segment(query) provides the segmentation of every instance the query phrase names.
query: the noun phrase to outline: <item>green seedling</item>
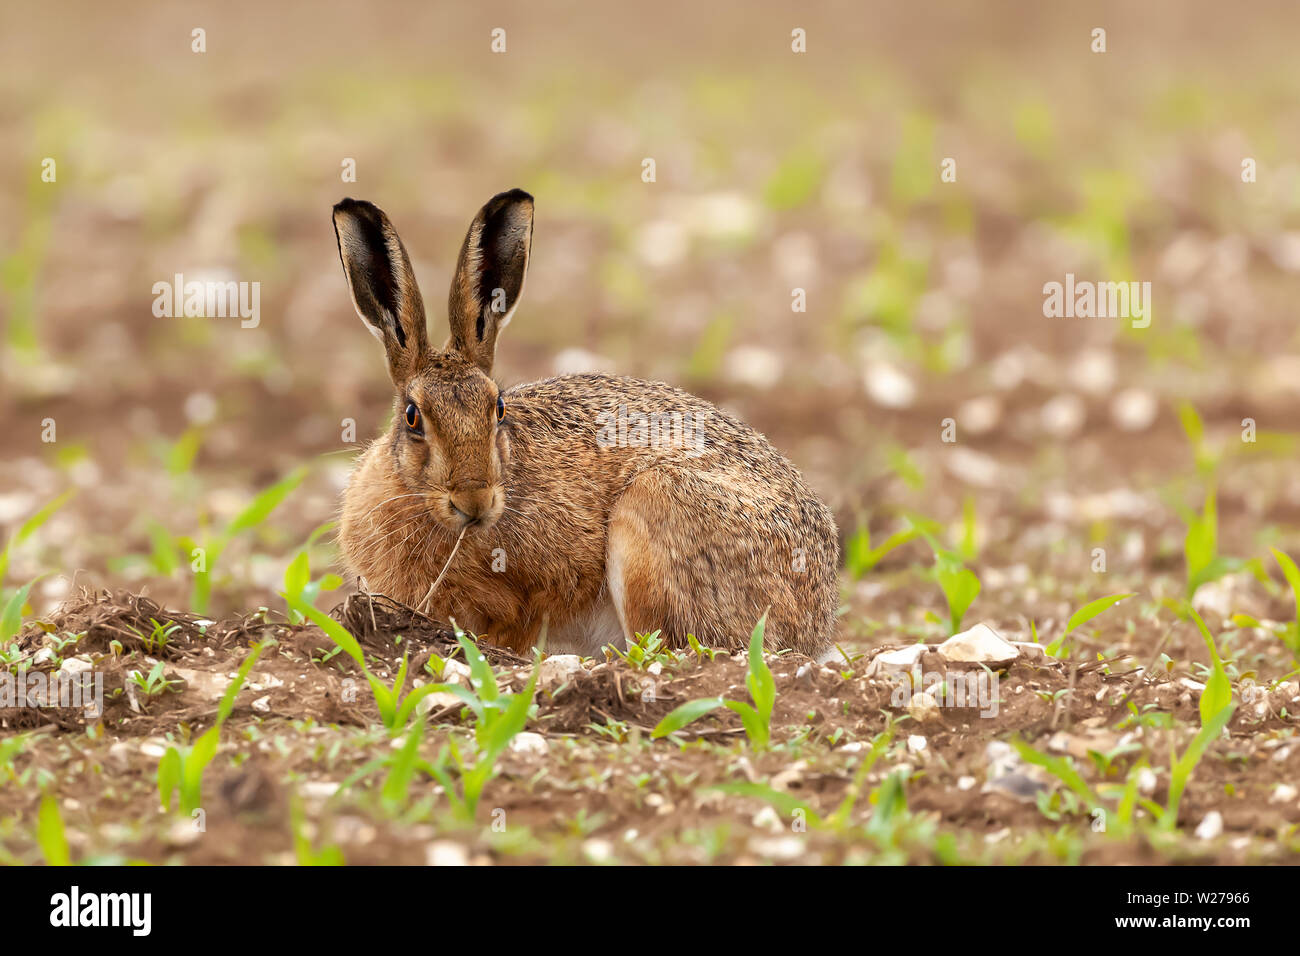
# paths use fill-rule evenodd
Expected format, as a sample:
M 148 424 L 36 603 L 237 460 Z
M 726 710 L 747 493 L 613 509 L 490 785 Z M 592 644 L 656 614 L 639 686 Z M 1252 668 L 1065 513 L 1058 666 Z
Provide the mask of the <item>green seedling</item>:
M 1043 753 L 1016 736 L 1009 741 L 1023 761 L 1043 769 L 1055 777 L 1077 797 L 1083 806 L 1096 807 L 1101 805 L 1100 800 L 1076 769 L 1072 758 L 1068 756 L 1056 756 Z
M 1300 663 L 1300 569 L 1289 555 L 1273 547 L 1272 553 L 1281 569 L 1291 589 L 1296 609 L 1295 619 L 1287 624 L 1279 633 L 1281 639 L 1296 661 Z
M 304 546 L 300 549 L 287 567 L 284 576 L 284 592 L 288 597 L 303 603 L 314 606 L 321 593 L 336 590 L 344 582 L 338 574 L 328 573 L 313 581 L 311 575 L 309 554 L 312 547 L 322 535 L 332 530 L 335 526 L 335 522 L 329 522 L 319 526 L 312 532 Z M 301 624 L 306 619 L 290 606 L 289 619 L 291 624 Z
M 1235 711 L 1235 704 L 1227 703 L 1209 721 L 1205 722 L 1182 756 L 1175 759 L 1171 756 L 1171 777 L 1167 805 L 1163 812 L 1157 814 L 1164 829 L 1173 830 L 1176 825 L 1180 801 L 1194 770 L 1210 743 L 1220 735 Z M 1154 809 L 1144 802 L 1148 809 Z
M 712 648 L 704 647 L 692 633 L 688 633 L 687 636 L 688 645 L 701 661 L 706 658 L 710 661 L 714 660 L 718 651 Z
M 634 669 L 645 670 L 654 662 L 666 667 L 678 662 L 676 656 L 665 646 L 660 630 L 645 634 L 637 634 L 625 652 L 612 644 L 605 647 L 607 659 L 616 657 Z
M 180 682 L 168 680 L 163 675 L 165 665 L 163 661 L 159 661 L 152 667 L 147 676 L 138 671 L 130 671 L 129 679 L 147 696 L 156 696 L 162 694 Z
M 934 552 L 935 562 L 932 572 L 946 599 L 949 611 L 949 634 L 958 634 L 961 629 L 961 624 L 965 614 L 980 592 L 981 584 L 974 572 L 965 567 L 958 553 L 942 547 L 929 533 L 924 536 Z
M 1075 611 L 1068 620 L 1064 631 L 1061 636 L 1047 646 L 1044 651 L 1049 655 L 1060 658 L 1069 657 L 1069 649 L 1065 642 L 1070 634 L 1116 604 L 1130 597 L 1135 596 L 1133 592 L 1110 595 L 1093 601 Z M 1036 624 L 1032 629 L 1037 640 Z
M 430 684 L 404 693 L 408 672 L 408 656 L 404 655 L 393 685 L 389 687 L 368 669 L 360 643 L 342 624 L 297 597 L 291 597 L 287 593 L 282 595 L 291 609 L 317 626 L 356 663 L 370 686 L 383 724 L 391 733 L 396 734 L 408 725 L 418 703 L 425 697 L 441 689 L 442 685 Z
M 717 708 L 724 707 L 738 714 L 752 746 L 756 749 L 766 749 L 770 740 L 770 721 L 775 699 L 775 681 L 763 657 L 763 642 L 767 613 L 763 613 L 751 634 L 748 659 L 749 665 L 746 682 L 753 704 L 715 697 L 698 699 L 679 706 L 663 718 L 652 732 L 652 738 L 661 738 L 679 730 Z
M 151 655 L 158 655 L 165 649 L 173 635 L 182 630 L 182 626 L 171 621 L 164 624 L 150 617 L 152 628 L 151 634 L 147 635 L 130 624 L 126 626 L 140 637 L 144 651 Z
M 1207 645 L 1211 657 L 1212 667 L 1199 700 L 1199 711 L 1203 728 L 1211 723 L 1215 717 L 1232 703 L 1231 684 L 1213 637 L 1199 614 L 1193 609 L 1188 609 Z
M 25 542 L 74 496 L 75 490 L 70 490 L 52 500 L 24 522 L 10 538 L 0 553 L 0 585 L 3 585 L 13 551 Z M 0 589 L 0 595 L 6 593 Z
M 1114 775 L 1118 769 L 1117 762 L 1118 758 L 1127 754 L 1142 751 L 1142 745 L 1132 741 L 1105 752 L 1092 749 L 1087 749 L 1087 754 L 1102 777 L 1108 778 Z
M 540 666 L 535 664 L 524 689 L 516 694 L 501 694 L 491 667 L 475 645 L 461 632 L 457 637 L 471 672 L 471 690 L 456 684 L 432 684 L 439 691 L 453 694 L 461 699 L 473 714 L 475 752 L 471 754 L 454 737 L 450 738 L 431 768 L 432 773 L 444 788 L 452 802 L 454 812 L 465 821 L 474 820 L 484 787 L 497 773 L 497 759 L 526 725 L 533 705 Z M 453 781 L 448 769 L 448 754 L 457 772 L 457 781 Z
M 72 866 L 70 848 L 63 823 L 57 803 L 53 795 L 47 793 L 42 798 L 38 809 L 37 830 L 37 840 L 47 866 Z
M 202 780 L 204 772 L 216 754 L 219 743 L 221 728 L 233 710 L 236 697 L 261 654 L 276 641 L 268 640 L 257 644 L 245 659 L 223 695 L 214 724 L 191 746 L 170 746 L 161 759 L 157 771 L 157 782 L 160 801 L 164 810 L 170 810 L 175 795 L 179 792 L 180 811 L 191 814 L 202 805 Z
M 0 739 L 0 780 L 14 781 L 18 778 L 14 766 L 16 758 L 24 752 L 32 735 L 28 734 L 19 734 L 12 737 Z
M 893 738 L 894 728 L 892 723 L 874 738 L 871 748 L 860 763 L 844 796 L 835 810 L 825 817 L 820 815 L 805 801 L 789 793 L 761 783 L 739 782 L 722 784 L 709 788 L 720 792 L 759 799 L 768 803 L 781 814 L 792 817 L 800 813 L 810 828 L 840 833 L 847 829 L 854 809 L 863 791 L 867 777 L 879 758 L 886 752 Z M 891 801 L 888 808 L 892 809 L 894 805 Z
M 317 849 L 313 848 L 305 830 L 305 815 L 300 799 L 295 795 L 290 804 L 290 814 L 294 851 L 298 866 L 342 866 L 346 863 L 343 853 L 337 845 L 329 844 Z

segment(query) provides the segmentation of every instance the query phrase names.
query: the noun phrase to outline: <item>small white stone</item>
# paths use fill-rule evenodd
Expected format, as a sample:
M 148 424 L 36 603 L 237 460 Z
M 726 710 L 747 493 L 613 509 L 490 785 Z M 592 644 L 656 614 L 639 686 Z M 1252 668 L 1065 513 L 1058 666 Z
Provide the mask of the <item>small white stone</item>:
M 166 834 L 166 842 L 173 846 L 183 846 L 190 845 L 198 841 L 203 832 L 198 828 L 196 819 L 177 819 L 169 827 Z
M 270 713 L 271 709 L 270 700 L 270 696 L 268 695 L 255 699 L 251 705 L 253 710 L 259 713 Z
M 755 815 L 752 820 L 753 826 L 775 832 L 781 832 L 784 828 L 784 823 L 775 809 L 770 806 L 764 806 Z
M 601 838 L 590 838 L 583 843 L 582 847 L 584 853 L 592 863 L 606 863 L 614 859 L 614 847 L 611 841 Z
M 921 735 L 908 735 L 907 746 L 910 753 L 919 753 L 925 750 L 927 746 L 927 738 Z
M 1216 810 L 1209 812 L 1195 830 L 1195 835 L 1201 840 L 1213 840 L 1222 834 L 1224 828 L 1222 814 Z
M 911 406 L 915 400 L 916 386 L 910 377 L 893 365 L 883 361 L 877 361 L 870 364 L 863 373 L 863 382 L 868 394 L 875 403 L 886 408 L 905 408 Z
M 548 743 L 545 737 L 537 733 L 524 731 L 517 734 L 510 741 L 509 748 L 512 752 L 522 754 L 545 754 L 548 750 Z
M 781 379 L 783 362 L 779 354 L 765 347 L 743 344 L 726 355 L 723 362 L 723 373 L 729 380 L 763 390 L 772 389 Z
M 1148 391 L 1129 387 L 1116 395 L 1110 406 L 1111 418 L 1119 429 L 1130 432 L 1146 431 L 1154 422 L 1158 413 L 1158 403 L 1154 395 Z
M 1114 355 L 1111 351 L 1095 348 L 1087 348 L 1077 354 L 1070 366 L 1069 375 L 1074 385 L 1083 391 L 1095 394 L 1107 392 L 1114 387 L 1117 375 L 1116 361 Z
M 963 401 L 957 408 L 956 420 L 960 429 L 970 435 L 983 435 L 993 430 L 1000 420 L 1002 413 L 1002 405 L 997 396 L 981 396 Z
M 580 657 L 572 654 L 550 655 L 542 661 L 539 670 L 538 684 L 542 689 L 551 690 L 557 688 L 570 680 L 577 674 L 583 670 Z
M 926 692 L 919 692 L 912 695 L 908 705 L 908 712 L 916 720 L 921 723 L 935 720 L 939 718 L 941 713 L 939 705 L 934 696 Z M 921 746 L 923 750 L 925 738 L 920 736 Z M 912 742 L 909 738 L 909 750 L 912 750 Z
M 467 688 L 471 687 L 471 669 L 465 664 L 458 660 L 445 660 L 441 677 L 441 683 L 457 683 Z
M 1040 421 L 1044 431 L 1056 438 L 1070 438 L 1081 430 L 1086 420 L 1086 408 L 1084 402 L 1076 394 L 1060 394 L 1044 404 L 1040 412 Z
M 921 655 L 928 649 L 928 645 L 922 644 L 915 644 L 904 648 L 882 652 L 873 659 L 866 672 L 865 676 L 870 677 L 874 676 L 904 673 L 909 673 L 918 665 Z
M 791 835 L 781 837 L 767 838 L 756 838 L 749 841 L 750 849 L 761 857 L 785 861 L 793 860 L 802 856 L 806 849 L 806 844 L 802 838 Z
M 298 790 L 303 797 L 310 800 L 325 800 L 334 796 L 338 791 L 340 783 L 331 781 L 308 781 L 299 785 Z
M 1158 784 L 1157 774 L 1149 767 L 1144 767 L 1138 772 L 1137 783 L 1137 788 L 1139 793 L 1145 796 L 1149 796 L 1153 794 Z
M 64 660 L 60 668 L 61 672 L 67 674 L 78 674 L 88 672 L 93 670 L 93 663 L 87 659 L 77 657 L 73 657 Z
M 467 850 L 461 845 L 451 841 L 435 841 L 426 847 L 426 864 L 432 866 L 465 866 L 469 864 L 469 855 Z
M 1287 783 L 1283 783 L 1276 786 L 1270 798 L 1270 802 L 1277 803 L 1288 803 L 1296 800 L 1298 792 L 1296 787 Z
M 991 665 L 997 663 L 1005 663 L 1015 660 L 1019 655 L 1019 650 L 985 624 L 981 623 L 969 629 L 951 637 L 938 647 L 939 651 L 948 662 L 986 663 Z
M 446 692 L 433 692 L 420 699 L 416 707 L 421 714 L 427 714 L 437 712 L 449 708 L 463 706 L 464 702 L 456 695 Z

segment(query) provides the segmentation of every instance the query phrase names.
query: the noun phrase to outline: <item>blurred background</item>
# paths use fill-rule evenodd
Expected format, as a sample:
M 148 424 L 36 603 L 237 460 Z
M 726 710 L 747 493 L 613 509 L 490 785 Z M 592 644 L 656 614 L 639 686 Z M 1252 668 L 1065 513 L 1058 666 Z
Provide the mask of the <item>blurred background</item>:
M 502 383 L 596 368 L 669 381 L 724 405 L 770 436 L 835 508 L 851 564 L 845 575 L 846 634 L 905 626 L 943 600 L 893 577 L 930 554 L 919 541 L 872 561 L 863 555 L 919 514 L 966 537 L 985 584 L 977 617 L 1016 616 L 1034 601 L 1064 605 L 1098 589 L 1086 571 L 1095 547 L 1107 548 L 1110 573 L 1177 590 L 1185 513 L 1217 482 L 1222 546 L 1247 555 L 1291 537 L 1300 509 L 1293 431 L 1300 369 L 1294 294 L 1300 263 L 1300 147 L 1294 44 L 1300 11 L 1291 3 L 853 3 L 456 4 L 318 2 L 276 5 L 239 2 L 6 4 L 0 14 L 0 240 L 3 378 L 0 388 L 0 527 L 6 537 L 42 505 L 75 488 L 58 513 L 12 556 L 11 580 L 51 571 L 32 594 L 38 608 L 53 605 L 75 584 L 130 587 L 183 607 L 190 598 L 185 544 L 212 537 L 262 489 L 307 464 L 307 478 L 270 518 L 227 548 L 213 577 L 212 614 L 271 604 L 287 560 L 334 511 L 356 444 L 343 439 L 346 418 L 364 443 L 386 423 L 392 397 L 380 351 L 350 308 L 328 212 L 344 194 L 373 200 L 388 212 L 404 239 L 426 296 L 433 340 L 445 335 L 444 294 L 467 222 L 488 196 L 517 185 L 537 197 L 535 239 L 526 297 L 497 353 Z M 1152 323 L 1043 316 L 1043 284 L 1066 277 L 1152 283 Z M 260 283 L 260 320 L 155 317 L 153 284 L 174 277 Z M 1204 423 L 1204 438 L 1187 437 L 1190 407 Z M 1257 442 L 1240 441 L 1243 418 L 1257 422 Z M 791 52 L 793 29 L 806 30 L 806 53 Z M 940 181 L 944 159 L 955 159 L 956 182 Z M 1106 53 L 1092 52 L 1096 27 L 1106 29 Z M 1243 160 L 1255 160 L 1256 182 L 1242 182 Z M 55 159 L 56 181 L 41 180 L 45 158 Z

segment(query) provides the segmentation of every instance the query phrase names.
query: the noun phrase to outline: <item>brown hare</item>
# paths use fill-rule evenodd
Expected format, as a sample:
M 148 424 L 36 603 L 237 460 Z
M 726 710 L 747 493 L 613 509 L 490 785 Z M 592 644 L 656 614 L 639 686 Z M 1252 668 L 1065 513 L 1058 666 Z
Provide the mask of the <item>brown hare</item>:
M 591 654 L 609 642 L 621 648 L 636 635 L 659 631 L 670 646 L 684 647 L 691 632 L 706 646 L 741 648 L 766 609 L 766 646 L 821 656 L 832 646 L 838 597 L 836 528 L 830 511 L 762 435 L 701 399 L 666 384 L 598 374 L 567 375 L 504 389 L 491 378 L 497 339 L 518 306 L 530 254 L 534 202 L 518 188 L 493 197 L 474 217 L 462 246 L 448 301 L 450 337 L 440 350 L 429 345 L 423 302 L 404 246 L 385 214 L 371 203 L 345 198 L 332 211 L 340 255 L 355 309 L 384 347 L 395 394 L 393 425 L 365 451 L 344 495 L 340 540 L 344 561 L 368 588 L 457 624 L 497 645 L 522 651 L 537 644 L 546 621 L 546 650 Z

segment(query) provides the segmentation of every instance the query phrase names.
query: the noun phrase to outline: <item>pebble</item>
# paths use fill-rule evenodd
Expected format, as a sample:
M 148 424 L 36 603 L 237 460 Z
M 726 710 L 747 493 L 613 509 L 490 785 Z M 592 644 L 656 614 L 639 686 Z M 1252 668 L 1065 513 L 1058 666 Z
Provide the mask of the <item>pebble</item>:
M 509 748 L 512 752 L 520 754 L 546 754 L 549 746 L 545 737 L 537 733 L 524 731 L 517 734 L 510 741 Z
M 449 841 L 435 841 L 426 847 L 426 864 L 432 866 L 465 866 L 469 864 L 469 857 L 468 852 L 462 845 Z
M 1212 840 L 1220 836 L 1223 832 L 1224 827 L 1222 815 L 1219 811 L 1215 810 L 1209 812 L 1195 830 L 1195 835 L 1201 840 Z
M 572 654 L 550 655 L 540 664 L 538 681 L 540 688 L 547 690 L 552 690 L 568 682 L 577 674 L 583 670 L 580 657 Z
M 1019 651 L 987 625 L 980 623 L 969 629 L 953 636 L 938 646 L 938 651 L 948 662 L 983 663 L 991 666 L 1010 663 L 1019 656 Z
M 934 696 L 927 692 L 919 692 L 912 695 L 908 705 L 908 712 L 916 720 L 922 723 L 939 719 L 941 713 L 939 705 Z M 918 737 L 922 742 L 922 748 L 924 745 L 924 737 Z M 913 746 L 909 738 L 909 749 Z

